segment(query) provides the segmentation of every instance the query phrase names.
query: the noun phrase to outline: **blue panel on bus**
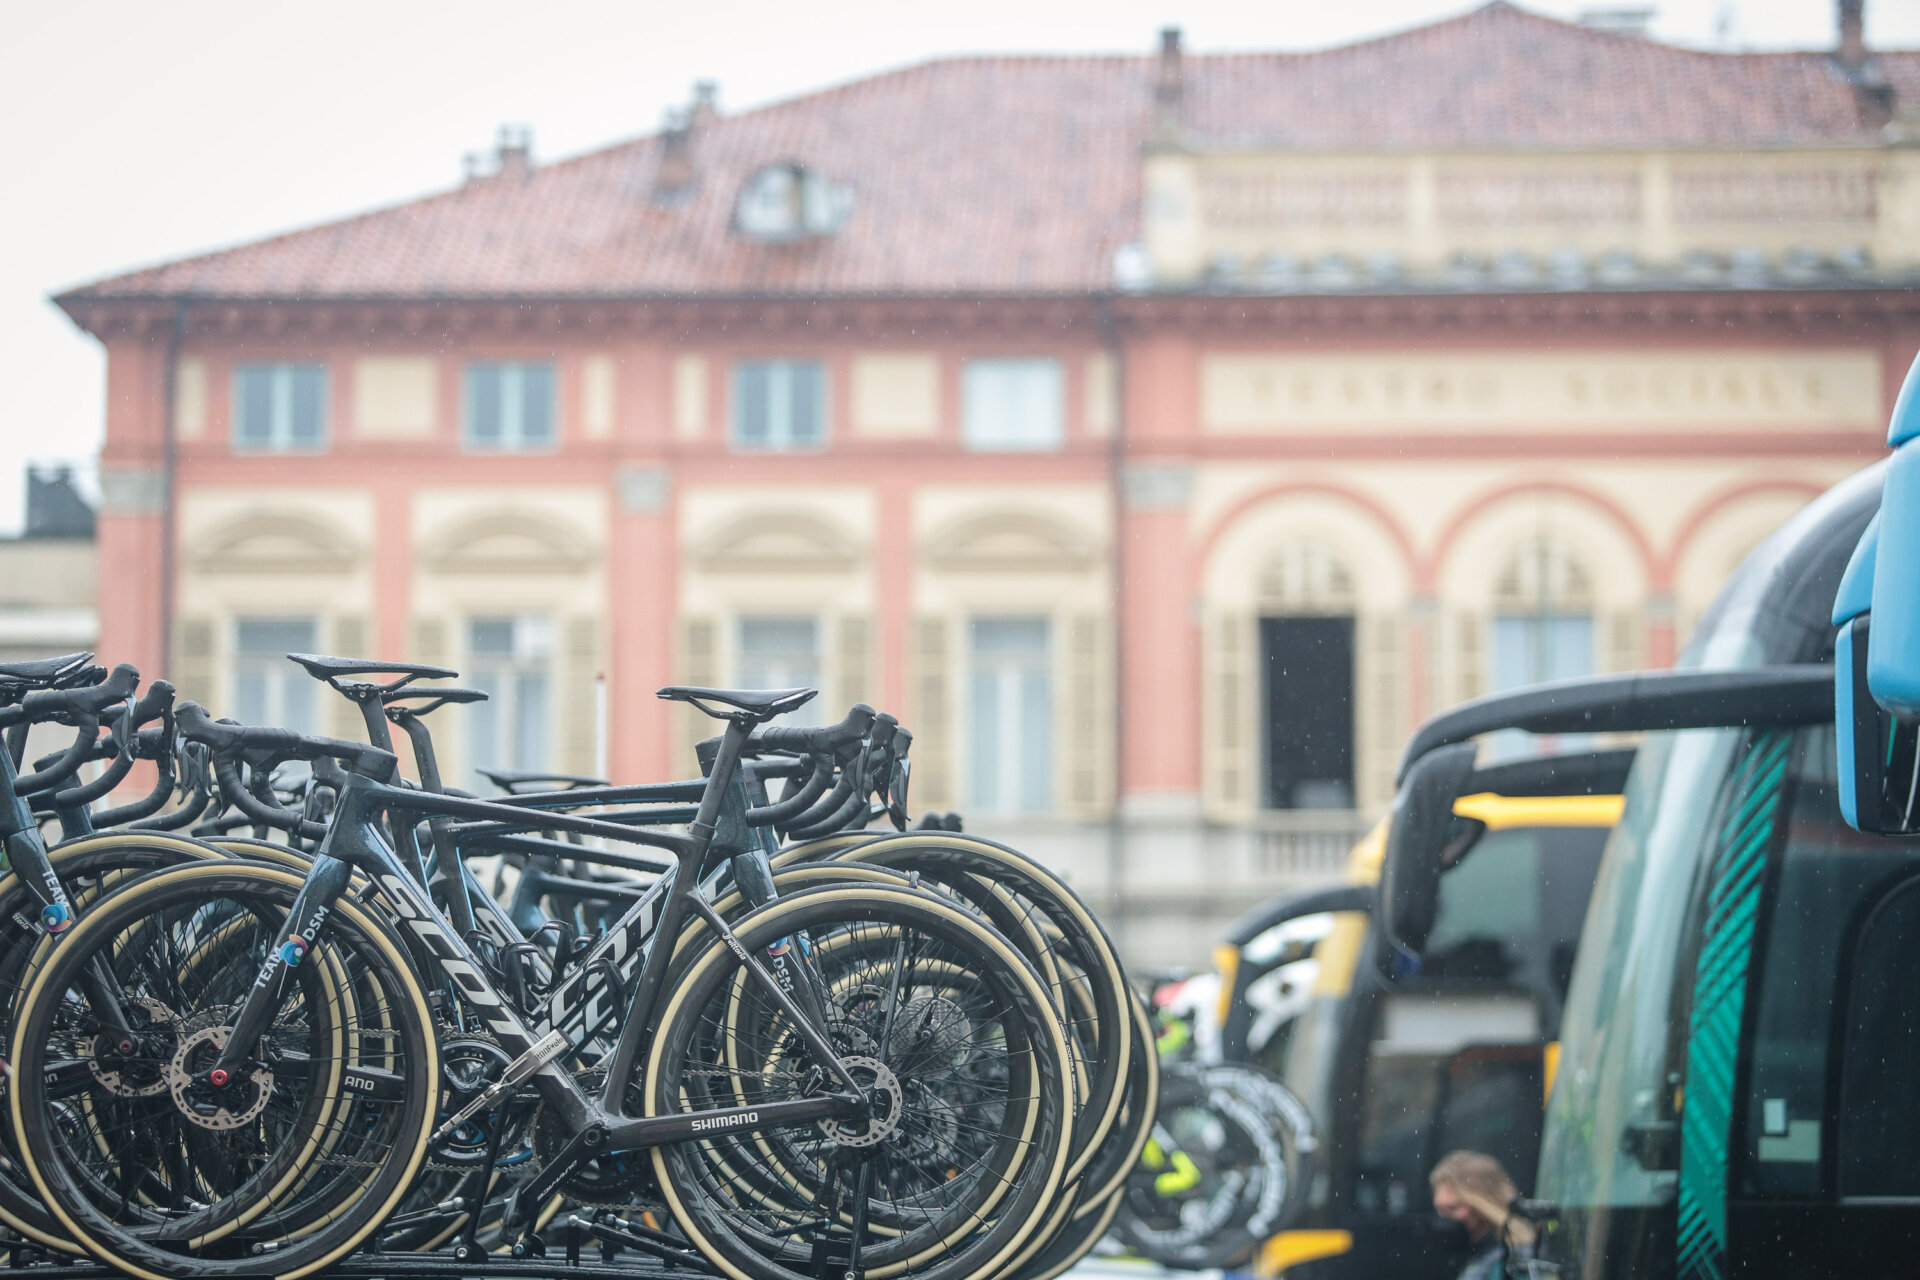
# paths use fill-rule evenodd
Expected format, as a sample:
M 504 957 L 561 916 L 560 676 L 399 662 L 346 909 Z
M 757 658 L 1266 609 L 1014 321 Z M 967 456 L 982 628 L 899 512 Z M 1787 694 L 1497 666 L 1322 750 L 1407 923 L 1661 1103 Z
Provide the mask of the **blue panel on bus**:
M 1861 535 L 1843 575 L 1834 603 L 1831 620 L 1836 626 L 1870 609 L 1872 602 L 1871 594 L 1875 573 L 1879 518 L 1877 512 Z
M 1906 377 L 1896 399 L 1889 425 L 1888 445 L 1895 448 L 1908 441 L 1920 436 L 1920 356 L 1917 356 Z
M 1850 827 L 1859 828 L 1854 716 L 1855 712 L 1854 620 L 1850 617 L 1843 624 L 1837 638 L 1835 652 L 1835 719 L 1840 808 L 1844 819 Z M 1847 580 L 1851 579 L 1858 557 L 1857 553 L 1855 562 L 1848 567 Z M 1862 547 L 1866 545 L 1866 535 L 1862 535 Z M 1847 592 L 1843 581 L 1841 596 Z M 1874 531 L 1870 525 L 1868 536 Z
M 1920 443 L 1897 450 L 1887 468 L 1880 511 L 1872 597 L 1873 625 L 1869 636 L 1868 683 L 1873 697 L 1886 709 L 1904 717 L 1920 717 Z

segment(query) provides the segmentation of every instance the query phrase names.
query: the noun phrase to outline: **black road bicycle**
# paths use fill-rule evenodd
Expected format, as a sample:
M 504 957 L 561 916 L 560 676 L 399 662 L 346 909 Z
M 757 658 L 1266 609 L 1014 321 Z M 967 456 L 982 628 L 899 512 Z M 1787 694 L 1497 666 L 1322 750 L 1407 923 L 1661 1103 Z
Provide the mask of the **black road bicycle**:
M 305 874 L 258 864 L 201 862 L 152 873 L 93 904 L 32 977 L 18 1010 L 14 1122 L 31 1180 L 70 1236 L 134 1275 L 308 1274 L 344 1256 L 384 1224 L 404 1198 L 431 1143 L 531 1085 L 552 1143 L 505 1213 L 523 1248 L 538 1248 L 537 1209 L 595 1167 L 655 1179 L 684 1237 L 731 1276 L 773 1279 L 840 1264 L 856 1274 L 967 1277 L 993 1272 L 1021 1253 L 1060 1188 L 1073 1135 L 1069 1050 L 1041 979 L 1008 941 L 950 898 L 916 889 L 828 883 L 762 904 L 730 925 L 699 887 L 753 728 L 812 695 L 670 689 L 728 725 L 685 834 L 398 787 L 393 755 L 375 747 L 181 718 L 204 739 L 346 766 L 318 854 Z M 478 955 L 389 837 L 419 820 L 538 829 L 666 850 L 671 863 L 532 1016 L 503 995 Z M 437 1026 L 447 991 L 508 1058 L 503 1071 L 456 1114 L 440 1116 Z M 102 1072 L 122 1087 L 105 1115 L 96 1096 Z M 657 943 L 697 932 L 693 948 Z

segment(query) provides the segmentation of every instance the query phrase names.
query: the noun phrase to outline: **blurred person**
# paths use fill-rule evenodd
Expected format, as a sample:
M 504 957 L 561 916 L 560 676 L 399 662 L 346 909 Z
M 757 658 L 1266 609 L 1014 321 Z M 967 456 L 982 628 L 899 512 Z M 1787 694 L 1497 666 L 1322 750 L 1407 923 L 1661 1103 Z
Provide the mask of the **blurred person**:
M 1435 1212 L 1464 1226 L 1469 1239 L 1470 1255 L 1457 1280 L 1495 1280 L 1504 1274 L 1507 1260 L 1523 1260 L 1531 1256 L 1534 1235 L 1532 1225 L 1509 1210 L 1520 1193 L 1500 1162 L 1491 1155 L 1459 1149 L 1446 1156 L 1430 1173 Z

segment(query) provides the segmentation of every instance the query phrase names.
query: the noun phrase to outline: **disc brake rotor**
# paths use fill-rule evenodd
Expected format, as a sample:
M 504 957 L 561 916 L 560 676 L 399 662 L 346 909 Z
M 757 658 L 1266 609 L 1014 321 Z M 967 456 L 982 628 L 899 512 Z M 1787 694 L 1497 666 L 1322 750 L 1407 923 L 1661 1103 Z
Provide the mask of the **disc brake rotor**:
M 111 1032 L 103 1032 L 94 1038 L 94 1053 L 87 1064 L 97 1083 L 108 1092 L 123 1097 L 148 1097 L 167 1092 L 170 1086 L 168 1059 L 174 1047 L 170 1028 L 161 1026 L 176 1021 L 173 1011 L 163 1003 L 150 997 L 135 997 L 125 1011 L 145 1013 L 145 1023 L 131 1028 L 132 1040 L 123 1043 Z M 142 1049 L 150 1050 L 136 1061 L 132 1056 Z M 155 1044 L 162 1037 L 167 1043 Z
M 225 1049 L 232 1029 L 227 1025 L 205 1026 L 185 1035 L 167 1071 L 167 1083 L 179 1113 L 192 1124 L 212 1131 L 229 1131 L 243 1126 L 260 1116 L 271 1096 L 275 1075 L 263 1065 L 242 1068 L 223 1089 L 201 1084 L 195 1077 Z

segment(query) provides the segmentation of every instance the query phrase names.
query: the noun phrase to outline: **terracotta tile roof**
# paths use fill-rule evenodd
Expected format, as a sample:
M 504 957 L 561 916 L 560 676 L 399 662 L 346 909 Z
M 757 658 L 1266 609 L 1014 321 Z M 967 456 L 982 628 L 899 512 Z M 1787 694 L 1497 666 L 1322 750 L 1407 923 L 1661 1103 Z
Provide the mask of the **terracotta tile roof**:
M 1139 234 L 1139 156 L 1150 125 L 1156 62 L 1153 57 L 967 57 L 934 61 L 701 125 L 693 141 L 697 187 L 685 203 L 663 208 L 650 199 L 662 147 L 653 136 L 304 231 L 110 278 L 63 295 L 63 302 L 116 296 L 347 297 L 1081 292 L 1108 286 L 1115 250 Z M 1185 119 L 1197 146 L 1329 149 L 1728 146 L 1873 142 L 1875 137 L 1825 52 L 1720 55 L 1594 31 L 1495 3 L 1453 19 L 1367 42 L 1312 53 L 1188 56 Z M 795 160 L 853 191 L 853 211 L 837 235 L 789 245 L 756 244 L 732 231 L 732 207 L 744 181 L 764 165 Z M 1906 104 L 1920 103 L 1920 53 L 1880 53 L 1880 64 Z

